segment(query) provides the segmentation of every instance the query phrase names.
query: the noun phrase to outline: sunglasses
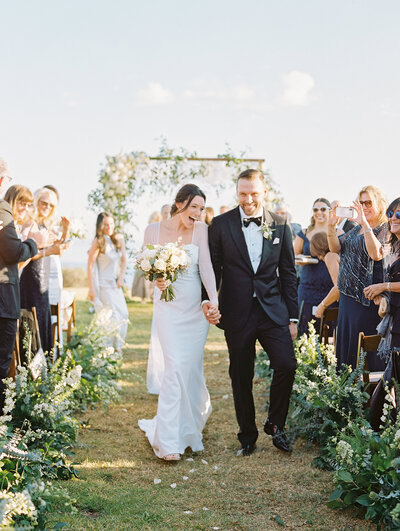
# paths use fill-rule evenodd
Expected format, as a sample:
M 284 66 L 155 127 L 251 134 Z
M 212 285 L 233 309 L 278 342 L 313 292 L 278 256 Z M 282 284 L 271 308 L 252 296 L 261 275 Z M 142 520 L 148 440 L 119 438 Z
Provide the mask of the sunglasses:
M 40 204 L 45 207 L 54 208 L 55 205 L 54 205 L 51 203 L 41 200 L 39 200 Z
M 372 207 L 372 200 L 367 200 L 363 201 L 359 200 L 359 203 L 363 206 L 367 207 L 368 208 Z
M 323 207 L 317 208 L 318 207 L 313 207 L 313 213 L 317 213 L 318 211 L 325 212 L 329 210 L 331 210 L 327 207 Z
M 400 211 L 393 212 L 395 211 L 391 210 L 389 211 L 387 211 L 387 215 L 388 219 L 394 218 L 400 220 Z

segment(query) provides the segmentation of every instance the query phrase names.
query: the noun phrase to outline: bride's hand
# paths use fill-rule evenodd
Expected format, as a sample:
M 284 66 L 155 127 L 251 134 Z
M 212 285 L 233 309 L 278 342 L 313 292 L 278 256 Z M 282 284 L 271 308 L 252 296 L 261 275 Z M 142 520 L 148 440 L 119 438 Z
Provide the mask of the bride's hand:
M 221 315 L 219 311 L 218 306 L 213 304 L 208 301 L 202 304 L 203 314 L 204 312 L 205 317 L 210 324 L 214 324 L 215 325 L 219 323 Z
M 160 291 L 163 291 L 167 288 L 170 283 L 170 282 L 165 280 L 161 278 L 157 278 L 156 282 L 155 283 L 157 287 Z

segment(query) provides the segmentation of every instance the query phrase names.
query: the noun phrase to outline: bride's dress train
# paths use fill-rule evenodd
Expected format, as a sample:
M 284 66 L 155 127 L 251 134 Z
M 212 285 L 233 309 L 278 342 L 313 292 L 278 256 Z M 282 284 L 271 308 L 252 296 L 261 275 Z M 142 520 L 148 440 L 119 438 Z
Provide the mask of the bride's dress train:
M 184 246 L 191 258 L 191 265 L 174 283 L 176 298 L 170 302 L 160 301 L 160 292 L 156 287 L 154 297 L 154 322 L 163 354 L 164 366 L 159 393 L 157 413 L 153 419 L 139 419 L 139 427 L 145 432 L 156 455 L 161 458 L 166 455 L 176 453 L 183 454 L 186 448 L 190 446 L 193 451 L 203 450 L 202 431 L 212 409 L 203 373 L 203 354 L 209 326 L 201 307 L 201 281 L 204 284 L 212 302 L 216 303 L 217 299 L 215 281 L 209 256 L 207 237 L 207 226 L 196 222 L 194 230 L 192 243 Z M 158 243 L 159 223 L 149 227 L 152 241 L 144 243 Z

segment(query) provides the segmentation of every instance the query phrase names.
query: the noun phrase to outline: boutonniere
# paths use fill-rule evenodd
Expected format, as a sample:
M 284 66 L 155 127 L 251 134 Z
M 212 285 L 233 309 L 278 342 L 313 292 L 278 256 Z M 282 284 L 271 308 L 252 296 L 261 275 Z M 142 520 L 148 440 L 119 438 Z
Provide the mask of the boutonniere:
M 275 230 L 275 228 L 272 228 L 272 224 L 270 224 L 265 221 L 264 221 L 260 228 L 260 230 L 262 234 L 263 237 L 268 240 L 272 239 L 273 233 Z

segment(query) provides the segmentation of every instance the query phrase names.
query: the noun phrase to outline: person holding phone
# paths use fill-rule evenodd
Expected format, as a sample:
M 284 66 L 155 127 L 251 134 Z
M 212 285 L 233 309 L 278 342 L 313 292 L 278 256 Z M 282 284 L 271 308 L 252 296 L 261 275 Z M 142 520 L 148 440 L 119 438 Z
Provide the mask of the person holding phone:
M 379 322 L 378 307 L 369 299 L 365 296 L 364 289 L 372 284 L 383 282 L 382 247 L 386 242 L 387 231 L 386 216 L 387 203 L 379 188 L 370 185 L 362 188 L 353 204 L 356 214 L 355 222 L 358 224 L 348 232 L 338 237 L 336 227 L 339 219 L 336 213 L 337 208 L 330 213 L 329 220 L 328 240 L 330 251 L 340 254 L 340 265 L 338 281 L 338 288 L 340 293 L 336 343 L 336 350 L 337 364 L 339 371 L 345 365 L 355 369 L 357 362 L 357 349 L 359 332 L 369 335 L 376 334 L 376 328 Z M 384 369 L 384 362 L 374 353 L 368 353 L 368 366 L 370 371 L 380 371 Z
M 337 209 L 336 215 L 338 216 L 339 220 L 337 227 L 337 230 L 341 230 L 345 233 L 354 228 L 357 224 L 353 219 L 355 215 L 355 211 L 353 207 L 345 207 L 341 206 L 339 200 L 335 200 L 331 202 L 332 210 Z

